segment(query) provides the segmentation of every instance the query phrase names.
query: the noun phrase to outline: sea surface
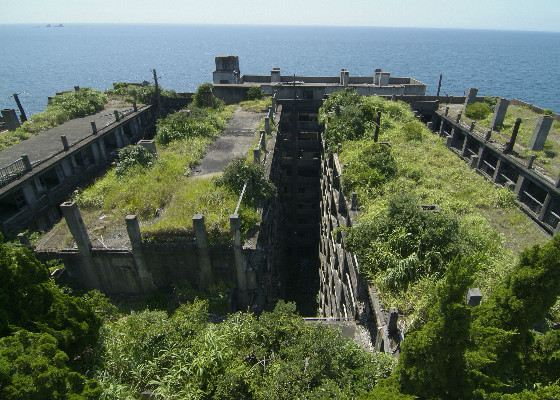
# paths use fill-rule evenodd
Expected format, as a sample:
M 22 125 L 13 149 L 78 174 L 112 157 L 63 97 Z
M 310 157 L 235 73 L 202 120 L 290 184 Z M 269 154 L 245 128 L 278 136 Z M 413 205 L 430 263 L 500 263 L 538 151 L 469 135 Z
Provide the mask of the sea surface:
M 32 25 L 0 25 L 0 107 L 16 108 L 11 94 L 18 93 L 27 112 L 32 114 L 44 109 L 48 97 L 59 91 L 71 89 L 74 85 L 107 89 L 116 81 L 143 81 L 152 79 L 151 69 L 156 67 L 162 87 L 183 91 L 193 91 L 200 83 L 211 81 L 215 55 L 239 55 L 241 74 L 269 74 L 272 67 L 280 67 L 283 74 L 312 75 L 338 75 L 341 68 L 347 68 L 351 75 L 372 75 L 375 68 L 381 68 L 397 76 L 412 76 L 428 84 L 428 93 L 436 93 L 439 74 L 443 72 L 442 94 L 461 95 L 469 87 L 478 87 L 481 95 L 496 95 L 519 99 L 560 112 L 560 33 L 386 28 L 171 25 L 67 25 L 61 28 Z

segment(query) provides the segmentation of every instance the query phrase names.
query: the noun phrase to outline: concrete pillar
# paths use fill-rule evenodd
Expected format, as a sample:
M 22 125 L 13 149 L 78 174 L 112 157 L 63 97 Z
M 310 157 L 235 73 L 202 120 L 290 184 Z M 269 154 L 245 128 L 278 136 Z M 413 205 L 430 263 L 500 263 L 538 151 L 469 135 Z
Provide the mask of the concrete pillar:
M 517 118 L 515 123 L 511 137 L 509 141 L 506 145 L 503 152 L 506 153 L 511 153 L 514 149 L 514 147 L 519 130 L 520 126 L 522 122 L 521 118 Z
M 32 170 L 32 165 L 28 156 L 29 155 L 24 154 L 22 156 L 21 154 L 21 159 L 24 165 L 26 171 L 28 171 L 28 172 Z
M 138 278 L 141 287 L 144 292 L 149 292 L 155 289 L 155 286 L 151 274 L 146 265 L 143 253 L 141 233 L 138 220 L 136 215 L 127 215 L 125 218 L 126 226 L 131 245 L 133 257 L 137 268 Z
M 272 107 L 274 111 L 275 113 L 277 109 L 277 92 L 275 91 L 272 97 Z
M 6 127 L 9 131 L 13 131 L 17 129 L 20 125 L 20 123 L 16 113 L 15 109 L 2 109 L 1 112 L 2 118 L 4 122 Z
M 462 116 L 462 112 L 459 112 L 457 115 L 456 119 L 456 123 L 459 123 L 461 120 Z
M 98 142 L 93 142 L 91 145 L 92 152 L 94 159 L 94 164 L 98 165 L 102 164 L 104 160 L 103 159 L 100 151 Z
M 492 134 L 492 130 L 488 130 L 485 135 L 484 138 L 485 142 L 486 142 L 490 141 Z
M 136 101 L 133 101 L 132 103 L 133 107 L 133 111 L 136 112 L 138 111 L 138 109 Z
M 468 134 L 466 134 L 465 137 L 461 150 L 461 156 L 464 157 L 466 156 L 468 147 Z
M 504 98 L 500 98 L 497 103 L 495 107 L 495 111 L 490 126 L 490 130 L 495 131 L 493 130 L 499 131 L 501 128 L 505 119 L 510 102 Z
M 439 136 L 443 136 L 444 132 L 445 122 L 445 120 L 442 120 L 440 124 L 439 131 L 439 133 L 438 131 Z
M 98 146 L 101 156 L 104 160 L 107 160 L 107 157 L 105 143 L 104 139 L 102 136 L 97 142 Z
M 118 110 L 114 110 L 114 112 L 115 120 L 118 121 L 120 120 L 120 114 Z
M 208 243 L 207 233 L 205 225 L 205 220 L 203 214 L 197 214 L 192 217 L 193 225 L 193 229 L 195 234 L 197 250 L 198 250 L 198 257 L 200 268 L 199 284 L 201 289 L 207 289 L 213 284 L 213 276 L 211 260 Z
M 100 282 L 97 275 L 91 252 L 92 246 L 86 227 L 81 216 L 81 214 L 75 202 L 65 202 L 60 205 L 61 211 L 69 229 L 77 245 L 80 256 L 81 263 L 83 264 L 83 276 L 88 282 L 83 282 L 86 287 L 101 289 Z
M 254 163 L 259 164 L 261 163 L 261 155 L 260 150 L 258 147 L 253 149 L 253 153 Z
M 22 184 L 22 191 L 26 204 L 31 206 L 32 205 L 36 202 L 36 194 L 33 186 L 33 182 L 28 181 Z
M 340 72 L 339 84 L 342 85 L 344 85 L 344 82 L 345 70 L 343 67 Z
M 545 218 L 549 208 L 550 204 L 552 200 L 552 197 L 550 193 L 547 193 L 546 197 L 541 208 L 538 218 L 540 221 L 544 221 Z
M 67 139 L 66 135 L 61 135 L 61 140 L 63 148 L 64 151 L 68 151 L 70 147 Z
M 467 293 L 467 305 L 468 305 L 472 307 L 478 306 L 481 302 L 482 298 L 482 296 L 481 292 L 479 288 L 470 288 Z
M 97 130 L 96 123 L 95 121 L 90 121 L 91 128 L 92 130 L 92 134 L 97 134 Z
M 233 242 L 234 260 L 236 271 L 236 278 L 238 299 L 240 308 L 246 308 L 249 302 L 248 298 L 246 268 L 242 249 L 241 234 L 241 225 L 239 215 L 233 213 L 230 217 L 230 231 L 233 237 Z
M 515 186 L 514 192 L 516 195 L 516 196 L 518 200 L 521 196 L 521 192 L 522 194 L 525 184 L 525 178 L 523 175 L 519 175 L 518 179 Z
M 476 88 L 470 88 L 468 91 L 465 101 L 464 108 L 466 109 L 468 105 L 469 105 L 475 102 L 478 93 L 478 89 Z
M 479 156 L 477 155 L 472 155 L 469 162 L 469 166 L 471 169 L 475 169 L 478 167 L 479 161 Z
M 266 117 L 265 118 L 265 132 L 268 134 L 272 133 L 271 132 L 270 118 L 268 116 Z
M 379 76 L 379 86 L 388 86 L 390 81 L 390 73 L 388 72 L 381 72 Z
M 445 109 L 445 114 L 443 115 L 448 116 L 449 114 L 450 107 L 448 105 Z
M 533 167 L 534 162 L 536 158 L 536 155 L 530 155 L 527 165 L 528 170 L 529 169 L 532 169 Z
M 380 73 L 383 71 L 380 69 L 375 69 L 374 74 L 374 85 L 379 85 L 380 77 Z
M 474 120 L 471 124 L 470 129 L 469 127 L 470 131 L 470 132 L 474 132 L 474 130 L 476 126 L 476 122 Z
M 529 142 L 529 149 L 537 151 L 543 150 L 546 140 L 553 123 L 553 117 L 545 115 L 539 119 L 537 123 L 532 137 Z
M 479 149 L 477 162 L 476 167 L 476 169 L 479 169 L 483 161 L 483 159 L 486 147 L 482 145 Z
M 502 159 L 498 159 L 495 170 L 493 176 L 493 182 L 496 182 L 498 178 L 500 173 L 501 173 Z
M 120 127 L 118 127 L 118 128 L 114 130 L 115 137 L 116 139 L 116 143 L 118 148 L 121 148 L 125 146 L 124 135 Z
M 350 77 L 349 72 L 347 69 L 344 74 L 344 86 L 347 87 L 350 83 Z
M 281 83 L 281 69 L 276 67 L 272 69 L 271 74 L 271 83 Z

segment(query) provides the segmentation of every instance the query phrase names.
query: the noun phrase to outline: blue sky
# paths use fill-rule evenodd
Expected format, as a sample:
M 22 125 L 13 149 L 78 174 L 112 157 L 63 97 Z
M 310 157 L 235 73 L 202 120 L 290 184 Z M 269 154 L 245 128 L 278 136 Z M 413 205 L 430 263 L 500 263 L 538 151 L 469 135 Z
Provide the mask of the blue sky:
M 0 23 L 152 23 L 241 24 L 310 25 L 422 27 L 448 28 L 560 31 L 560 0 L 230 0 L 226 1 L 204 0 L 0 0 Z

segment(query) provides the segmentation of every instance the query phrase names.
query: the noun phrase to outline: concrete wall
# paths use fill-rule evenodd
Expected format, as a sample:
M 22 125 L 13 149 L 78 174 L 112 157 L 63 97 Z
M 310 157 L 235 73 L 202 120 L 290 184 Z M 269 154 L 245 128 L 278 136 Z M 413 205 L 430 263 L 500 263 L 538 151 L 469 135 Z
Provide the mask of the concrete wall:
M 352 226 L 358 214 L 357 198 L 348 201 L 342 191 L 340 184 L 340 180 L 343 170 L 336 154 L 327 154 L 323 152 L 322 157 L 321 196 L 321 219 L 319 252 L 320 258 L 320 282 L 319 305 L 320 315 L 327 318 L 348 319 L 359 321 L 367 326 L 376 350 L 393 353 L 391 342 L 388 331 L 387 312 L 383 309 L 375 287 L 369 284 L 367 280 L 360 272 L 357 258 L 346 249 L 346 234 L 342 228 L 347 228 Z
M 522 210 L 548 232 L 552 234 L 557 232 L 560 228 L 560 179 L 552 179 L 536 171 L 532 166 L 532 162 L 524 163 L 508 153 L 505 147 L 491 141 L 491 136 L 484 137 L 477 131 L 472 131 L 460 121 L 450 118 L 443 112 L 438 111 L 433 117 L 431 124 L 432 130 L 447 139 L 447 146 L 459 156 L 469 163 L 472 168 L 496 184 L 507 188 L 515 192 L 518 204 Z

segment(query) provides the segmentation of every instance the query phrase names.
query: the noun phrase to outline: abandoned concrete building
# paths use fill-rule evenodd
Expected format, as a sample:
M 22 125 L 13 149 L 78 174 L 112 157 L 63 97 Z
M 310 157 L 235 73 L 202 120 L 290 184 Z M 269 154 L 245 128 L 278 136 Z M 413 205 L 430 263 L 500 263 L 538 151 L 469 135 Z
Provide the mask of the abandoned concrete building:
M 11 236 L 25 229 L 46 230 L 61 217 L 60 204 L 68 198 L 78 185 L 86 183 L 96 176 L 105 171 L 115 157 L 118 149 L 142 139 L 146 133 L 154 129 L 154 118 L 151 105 L 140 108 L 121 108 L 113 110 L 104 110 L 89 117 L 74 119 L 10 147 L 0 152 L 0 227 L 3 234 Z
M 257 147 L 253 148 L 254 160 L 264 166 L 267 176 L 277 188 L 277 196 L 259 211 L 258 229 L 245 241 L 241 240 L 239 207 L 230 210 L 230 243 L 218 245 L 209 242 L 203 215 L 192 215 L 194 236 L 161 243 L 143 240 L 137 216 L 130 215 L 122 222 L 128 235 L 128 245 L 117 248 L 95 247 L 75 203 L 66 202 L 72 182 L 81 179 L 84 171 L 98 172 L 97 167 L 111 159 L 111 151 L 142 137 L 144 131 L 152 126 L 153 121 L 149 106 L 108 119 L 104 113 L 93 118 L 100 129 L 89 130 L 91 117 L 79 123 L 81 135 L 70 136 L 71 128 L 63 126 L 66 136 L 56 129 L 51 133 L 49 152 L 35 155 L 25 146 L 10 148 L 10 160 L 0 153 L 2 164 L 15 161 L 14 172 L 4 174 L 0 197 L 2 204 L 2 230 L 13 232 L 24 226 L 42 227 L 41 218 L 48 218 L 48 213 L 63 214 L 75 243 L 75 247 L 58 249 L 40 246 L 35 250 L 42 259 L 62 259 L 68 274 L 87 288 L 97 288 L 109 294 L 141 295 L 180 281 L 187 281 L 200 288 L 209 287 L 218 277 L 235 287 L 232 308 L 261 310 L 270 306 L 280 298 L 295 301 L 302 315 L 324 318 L 334 321 L 355 322 L 367 327 L 373 348 L 394 354 L 398 347 L 397 310 L 384 310 L 376 290 L 360 272 L 357 258 L 346 248 L 344 228 L 354 225 L 359 212 L 356 197 L 345 198 L 339 182 L 343 170 L 337 155 L 325 152 L 318 112 L 326 95 L 349 86 L 366 95 L 376 95 L 409 102 L 417 117 L 436 134 L 447 137 L 447 146 L 482 175 L 494 183 L 515 192 L 519 207 L 550 235 L 560 229 L 560 182 L 535 169 L 533 162 L 525 163 L 511 153 L 516 135 L 505 147 L 492 141 L 493 129 L 482 133 L 473 125 L 464 125 L 461 114 L 451 115 L 448 107 L 460 107 L 481 99 L 473 88 L 464 96 L 440 98 L 426 95 L 426 85 L 412 78 L 396 78 L 378 69 L 370 77 L 351 77 L 346 69 L 336 77 L 284 77 L 276 67 L 269 76 L 241 75 L 237 56 L 217 57 L 214 75 L 214 94 L 230 104 L 244 99 L 248 88 L 258 86 L 272 98 L 272 105 L 263 116 L 265 129 L 260 135 Z M 551 125 L 545 117 L 535 129 L 535 146 L 544 141 Z M 507 106 L 505 99 L 495 109 L 496 124 L 503 120 Z M 472 302 L 480 301 L 478 292 L 473 289 Z M 274 126 L 275 133 L 267 138 Z

